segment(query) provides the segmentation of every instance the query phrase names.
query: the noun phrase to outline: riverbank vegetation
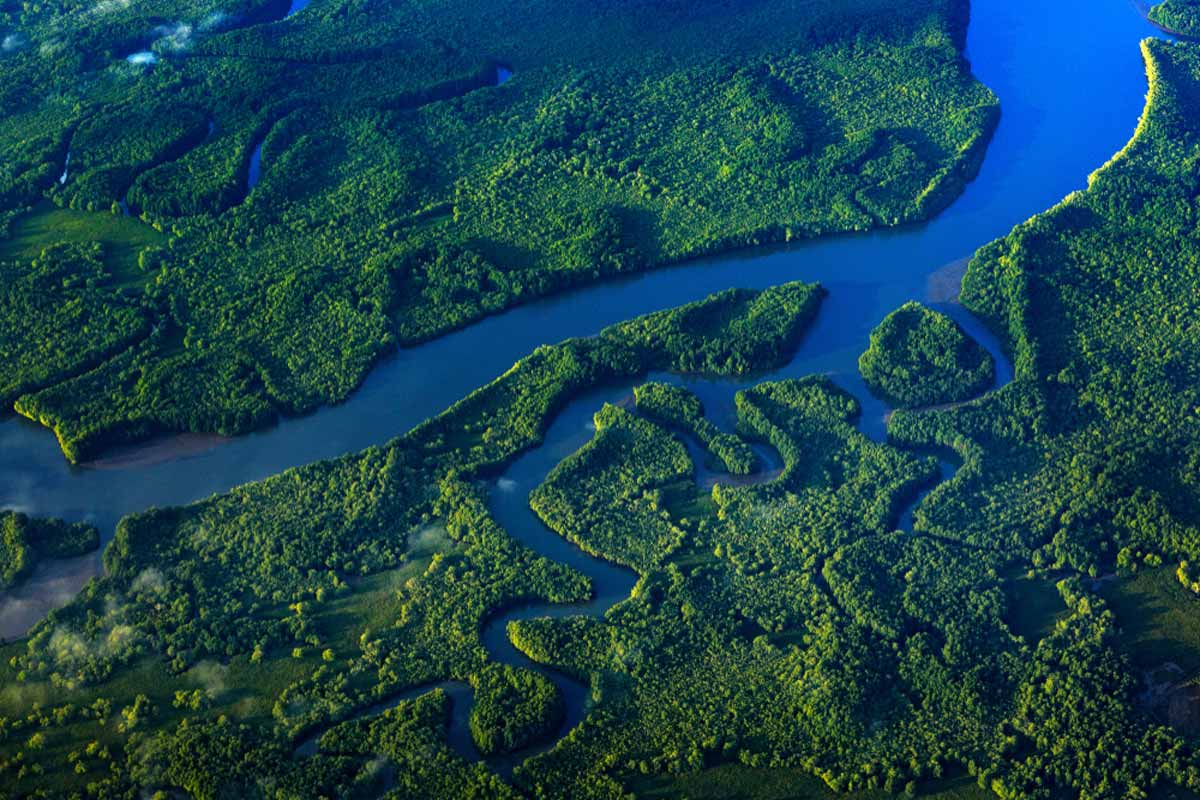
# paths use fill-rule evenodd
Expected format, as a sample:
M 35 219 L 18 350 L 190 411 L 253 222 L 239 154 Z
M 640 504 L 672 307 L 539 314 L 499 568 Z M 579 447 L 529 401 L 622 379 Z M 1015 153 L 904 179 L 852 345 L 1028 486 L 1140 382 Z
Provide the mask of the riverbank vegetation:
M 721 430 L 704 416 L 704 407 L 698 398 L 686 389 L 662 383 L 648 383 L 635 388 L 634 393 L 637 410 L 656 420 L 678 427 L 694 435 L 723 466 L 729 473 L 737 475 L 750 475 L 757 465 L 757 458 L 747 442 L 739 436 Z
M 550 680 L 538 673 L 505 665 L 493 665 L 478 674 L 470 720 L 472 737 L 479 752 L 485 755 L 511 752 L 539 742 L 559 729 L 565 714 L 565 706 L 560 691 Z
M 995 378 L 995 366 L 991 356 L 946 315 L 929 309 L 916 302 L 909 302 L 889 314 L 871 333 L 869 347 L 859 358 L 859 370 L 869 386 L 901 407 L 917 407 L 957 402 L 976 396 L 991 386 Z
M 1173 574 L 1180 561 L 1194 562 L 1200 549 L 1200 491 L 1192 465 L 1200 459 L 1196 380 L 1200 362 L 1196 265 L 1200 248 L 1195 227 L 1197 177 L 1191 166 L 1200 138 L 1200 53 L 1194 45 L 1147 41 L 1143 47 L 1150 87 L 1146 109 L 1130 144 L 1090 178 L 1088 186 L 975 254 L 964 279 L 962 301 L 1002 336 L 1015 361 L 1015 382 L 979 401 L 945 411 L 897 412 L 888 433 L 897 444 L 954 448 L 965 462 L 955 479 L 936 488 L 916 512 L 915 528 L 984 552 L 1003 552 L 1032 568 L 1076 575 L 1059 586 L 1070 613 L 1038 646 L 1036 681 L 1021 692 L 1013 729 L 1019 741 L 1060 741 L 1057 755 L 1027 750 L 997 782 L 1005 796 L 1043 796 L 1055 787 L 1065 793 L 1146 791 L 1154 785 L 1181 784 L 1195 790 L 1194 726 L 1167 727 L 1150 689 L 1178 658 L 1189 668 L 1198 662 L 1190 626 L 1182 624 L 1190 594 Z
M 100 544 L 99 532 L 94 526 L 81 523 L 68 523 L 58 519 L 32 518 L 20 512 L 0 512 L 0 590 L 8 589 L 26 579 L 40 560 L 71 558 L 96 550 Z
M 55 430 L 69 460 L 84 461 L 113 444 L 173 430 L 242 434 L 277 418 L 346 399 L 383 355 L 518 304 L 575 286 L 736 247 L 926 220 L 950 201 L 976 171 L 998 115 L 996 98 L 972 78 L 961 54 L 967 14 L 966 0 L 860 0 L 806 5 L 802 12 L 779 0 L 755 0 L 734 10 L 708 0 L 695 6 L 660 0 L 596 12 L 592 3 L 450 3 L 434 14 L 403 4 L 322 0 L 289 17 L 281 0 L 102 2 L 0 5 L 0 229 L 18 237 L 47 203 L 101 220 L 128 218 L 162 240 L 142 249 L 133 294 L 104 308 L 131 306 L 146 320 L 135 336 L 124 327 L 80 359 L 69 286 L 49 293 L 37 328 L 20 329 L 33 298 L 17 287 L 0 350 L 44 348 L 39 361 L 0 359 L 0 400 Z M 2 245 L 0 255 L 18 272 L 41 254 Z
M 1170 31 L 1191 37 L 1200 37 L 1200 3 L 1195 0 L 1166 0 L 1149 8 L 1148 15 L 1149 19 Z
M 559 464 L 530 496 L 530 505 L 546 525 L 586 551 L 644 572 L 660 563 L 681 543 L 685 533 L 662 508 L 664 492 L 691 481 L 694 467 L 684 445 L 662 428 L 615 406 L 606 405 L 594 417 L 597 435 L 588 445 Z
M 788 284 L 759 292 L 731 290 L 689 305 L 612 327 L 599 336 L 540 348 L 501 377 L 385 447 L 300 469 L 184 509 L 163 509 L 125 518 L 104 555 L 106 576 L 88 585 L 78 599 L 40 624 L 25 641 L 5 649 L 4 685 L 17 687 L 0 708 L 14 734 L 0 741 L 5 774 L 22 791 L 40 786 L 120 794 L 132 785 L 207 785 L 186 765 L 172 765 L 177 740 L 212 754 L 204 775 L 220 775 L 220 759 L 233 759 L 264 779 L 329 786 L 358 775 L 370 758 L 314 757 L 292 765 L 286 744 L 406 689 L 446 679 L 470 682 L 478 699 L 470 721 L 479 748 L 497 753 L 543 739 L 561 720 L 562 706 L 552 683 L 491 663 L 479 640 L 480 624 L 494 613 L 521 602 L 570 602 L 588 597 L 586 578 L 519 545 L 493 520 L 473 479 L 489 476 L 540 439 L 551 418 L 569 398 L 591 387 L 653 371 L 692 369 L 694 352 L 711 354 L 703 363 L 716 375 L 780 365 L 797 345 L 823 294 L 816 285 Z M 30 711 L 33 697 L 41 708 L 100 704 L 100 711 L 54 717 Z M 367 588 L 375 576 L 410 569 L 391 593 Z M 410 772 L 392 778 L 420 786 L 425 767 L 413 761 Z M 156 757 L 143 760 L 142 733 L 163 743 Z M 469 782 L 488 774 L 449 755 Z

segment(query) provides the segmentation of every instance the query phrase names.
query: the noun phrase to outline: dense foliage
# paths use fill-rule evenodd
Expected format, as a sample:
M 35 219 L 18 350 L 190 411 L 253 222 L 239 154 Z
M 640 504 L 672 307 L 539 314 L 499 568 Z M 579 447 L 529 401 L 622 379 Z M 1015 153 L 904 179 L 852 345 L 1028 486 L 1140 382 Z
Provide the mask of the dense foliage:
M 663 424 L 696 429 L 704 411 L 693 395 L 658 384 L 639 388 L 635 408 L 597 407 L 595 434 L 533 489 L 530 504 L 551 530 L 637 573 L 634 589 L 601 616 L 549 616 L 510 623 L 508 639 L 536 664 L 587 682 L 585 719 L 553 746 L 522 761 L 508 782 L 448 746 L 455 709 L 435 681 L 470 686 L 469 731 L 476 747 L 493 753 L 547 740 L 563 708 L 545 673 L 497 664 L 480 633 L 495 614 L 522 603 L 578 603 L 595 590 L 581 573 L 528 550 L 490 513 L 485 486 L 519 455 L 538 445 L 555 413 L 591 388 L 661 370 L 744 375 L 782 364 L 815 314 L 821 290 L 796 283 L 761 292 L 725 291 L 705 301 L 611 327 L 598 336 L 540 348 L 499 378 L 389 445 L 287 473 L 189 507 L 127 517 L 105 556 L 107 575 L 8 649 L 0 705 L 0 791 L 126 798 L 153 791 L 283 798 L 319 796 L 617 798 L 652 778 L 690 775 L 735 762 L 750 770 L 802 770 L 834 789 L 916 794 L 941 777 L 966 774 L 983 790 L 1005 799 L 1172 797 L 1200 790 L 1196 729 L 1161 709 L 1195 708 L 1195 685 L 1157 676 L 1200 670 L 1193 590 L 1200 553 L 1200 237 L 1200 48 L 1148 42 L 1149 102 L 1134 139 L 1078 193 L 979 252 L 968 267 L 962 301 L 1002 335 L 1016 365 L 1013 383 L 969 400 L 955 352 L 962 332 L 911 306 L 891 318 L 902 337 L 878 342 L 884 364 L 934 376 L 960 403 L 894 413 L 884 443 L 858 431 L 859 402 L 823 375 L 759 382 L 736 393 L 738 431 L 769 444 L 783 457 L 783 471 L 755 484 L 698 488 L 686 448 Z M 962 466 L 944 482 L 929 449 L 953 450 Z M 921 496 L 910 526 L 895 530 L 908 503 Z
M 69 378 L 76 373 L 90 369 L 148 335 L 151 324 L 136 298 L 122 290 L 104 264 L 102 245 L 67 243 L 48 247 L 28 262 L 0 262 L 0 359 L 6 366 L 0 377 L 0 401 L 9 406 L 30 389 Z
M 141 771 L 145 752 L 137 736 L 151 729 L 171 751 L 170 726 L 188 721 L 189 746 L 213 749 L 213 758 L 234 758 L 269 783 L 327 786 L 367 781 L 353 762 L 280 757 L 280 741 L 294 740 L 406 689 L 449 678 L 471 684 L 476 698 L 470 718 L 471 736 L 485 753 L 519 748 L 556 730 L 563 711 L 556 689 L 539 675 L 491 663 L 478 638 L 481 622 L 518 602 L 573 602 L 588 597 L 587 579 L 520 546 L 495 522 L 472 478 L 487 476 L 539 441 L 549 421 L 568 399 L 590 387 L 652 371 L 692 368 L 691 351 L 715 354 L 708 368 L 720 374 L 779 366 L 795 347 L 823 294 L 815 285 L 787 284 L 760 292 L 734 291 L 607 329 L 598 337 L 542 347 L 494 381 L 386 447 L 299 469 L 187 508 L 152 511 L 125 518 L 104 555 L 106 575 L 38 626 L 27 640 L 9 651 L 4 681 L 67 699 L 73 710 L 61 718 L 21 717 L 18 729 L 35 728 L 47 745 L 30 749 L 26 737 L 0 739 L 0 771 L 25 787 L 46 785 L 39 771 L 50 765 L 50 786 L 82 788 L 91 782 L 99 796 L 119 796 L 133 785 L 211 786 L 212 778 L 170 761 L 156 772 Z M 446 752 L 468 784 L 498 789 L 483 767 L 470 768 Z M 393 778 L 419 795 L 426 767 L 415 760 Z M 388 591 L 368 592 L 360 583 L 392 574 L 397 580 Z M 221 727 L 220 714 L 241 720 L 245 728 Z M 16 696 L 0 713 L 26 708 Z M 634 429 L 651 424 L 629 417 Z M 679 467 L 691 474 L 685 453 Z
M 383 355 L 522 302 L 566 288 L 723 249 L 922 220 L 949 203 L 975 171 L 998 115 L 996 99 L 971 77 L 962 57 L 966 0 L 906 0 L 699 2 L 653 0 L 596 7 L 593 2 L 448 2 L 437 6 L 370 0 L 317 0 L 290 17 L 286 0 L 56 0 L 0 4 L 0 231 L 19 238 L 48 202 L 102 219 L 128 211 L 165 235 L 145 252 L 127 298 L 109 298 L 101 279 L 79 299 L 91 267 L 59 289 L 5 284 L 0 329 L 0 358 L 0 400 L 57 431 L 68 459 L 85 461 L 103 447 L 168 429 L 240 433 L 348 396 Z M 63 243 L 55 229 L 43 229 L 36 251 Z M 3 270 L 29 272 L 25 257 Z
M 1016 381 L 982 401 L 938 413 L 897 413 L 888 432 L 894 441 L 954 448 L 966 462 L 954 480 L 937 488 L 917 511 L 916 528 L 987 551 L 1008 553 L 1034 568 L 1096 576 L 1116 571 L 1116 579 L 1164 563 L 1195 560 L 1200 549 L 1200 490 L 1194 465 L 1200 462 L 1197 381 L 1200 359 L 1196 286 L 1200 247 L 1195 225 L 1198 180 L 1194 165 L 1200 141 L 1200 53 L 1193 45 L 1150 42 L 1143 45 L 1150 85 L 1147 107 L 1133 139 L 1078 192 L 979 252 L 970 264 L 963 286 L 963 302 L 1004 336 L 1015 360 Z M 1139 625 L 1148 607 L 1125 605 L 1126 617 L 1115 616 L 1092 594 L 1087 580 L 1063 587 L 1072 615 L 1039 645 L 1034 675 L 1025 678 L 1013 724 L 1017 759 L 994 782 L 1005 796 L 1047 796 L 1055 792 L 1109 796 L 1140 792 L 1167 781 L 1195 786 L 1195 756 L 1183 739 L 1148 715 L 1147 694 L 1138 692 L 1165 663 L 1141 663 L 1136 672 L 1124 653 L 1154 661 L 1153 648 L 1120 646 L 1119 628 Z M 1174 584 L 1180 601 L 1189 589 Z
M 692 478 L 693 465 L 684 446 L 663 429 L 616 406 L 605 405 L 595 416 L 597 435 L 589 445 L 559 464 L 530 496 L 530 505 L 549 527 L 587 551 L 645 572 L 662 562 L 682 542 L 684 532 L 661 506 L 664 490 Z
M 61 559 L 85 554 L 98 548 L 100 543 L 99 533 L 95 526 L 81 523 L 68 523 L 58 519 L 32 518 L 20 512 L 0 512 L 0 590 L 7 589 L 28 577 L 40 559 Z
M 478 674 L 471 714 L 470 727 L 473 739 L 479 752 L 485 755 L 511 752 L 542 740 L 559 729 L 565 713 L 564 703 L 558 688 L 550 681 L 538 673 L 509 666 L 492 664 Z
M 1151 20 L 1170 31 L 1193 37 L 1200 36 L 1200 3 L 1195 0 L 1166 0 L 1150 8 L 1148 15 Z
M 738 436 L 721 430 L 704 416 L 703 405 L 696 396 L 686 389 L 662 383 L 648 383 L 635 388 L 634 395 L 638 410 L 657 420 L 684 429 L 699 439 L 714 457 L 732 474 L 747 475 L 753 472 L 757 461 L 755 454 L 745 440 Z
M 916 302 L 909 302 L 889 314 L 871 333 L 869 347 L 859 358 L 859 370 L 869 386 L 902 407 L 917 407 L 961 401 L 975 396 L 991 386 L 995 378 L 995 366 L 991 356 L 946 315 L 929 309 Z

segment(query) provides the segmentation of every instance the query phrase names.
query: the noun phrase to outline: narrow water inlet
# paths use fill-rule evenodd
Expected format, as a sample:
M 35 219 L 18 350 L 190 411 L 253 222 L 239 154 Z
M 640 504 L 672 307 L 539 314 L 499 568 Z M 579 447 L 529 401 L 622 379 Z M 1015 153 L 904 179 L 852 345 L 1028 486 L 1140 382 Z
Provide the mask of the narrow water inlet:
M 259 183 L 261 176 L 261 162 L 264 140 L 260 140 L 253 150 L 248 163 L 247 178 L 247 191 L 251 190 Z

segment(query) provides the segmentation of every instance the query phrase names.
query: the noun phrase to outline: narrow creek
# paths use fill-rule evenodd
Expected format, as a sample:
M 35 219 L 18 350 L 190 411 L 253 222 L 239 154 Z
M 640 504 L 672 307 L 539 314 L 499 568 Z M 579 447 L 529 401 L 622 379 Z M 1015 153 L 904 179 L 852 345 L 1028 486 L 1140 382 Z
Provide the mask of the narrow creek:
M 545 526 L 529 506 L 528 495 L 559 462 L 590 440 L 595 432 L 590 419 L 603 403 L 629 404 L 635 382 L 586 393 L 568 404 L 551 426 L 542 445 L 522 456 L 489 485 L 489 507 L 494 517 L 511 536 L 543 557 L 568 565 L 589 577 L 594 592 L 589 602 L 576 604 L 531 604 L 503 612 L 485 622 L 481 631 L 484 646 L 492 660 L 535 670 L 555 683 L 566 701 L 567 713 L 557 736 L 525 750 L 489 762 L 501 775 L 508 775 L 518 762 L 549 748 L 584 719 L 589 708 L 589 688 L 573 678 L 533 662 L 513 645 L 506 632 L 509 621 L 581 615 L 601 617 L 613 606 L 629 597 L 638 577 L 634 571 L 589 555 Z M 792 376 L 794 361 L 782 369 L 758 375 L 747 381 L 713 381 L 653 373 L 648 379 L 666 381 L 684 386 L 704 398 L 709 416 L 725 430 L 733 430 L 732 398 L 737 389 L 768 380 Z M 682 437 L 696 465 L 696 479 L 702 488 L 717 482 L 745 485 L 773 480 L 779 475 L 783 460 L 770 448 L 756 447 L 760 467 L 753 476 L 732 476 L 706 468 L 704 454 L 689 437 Z M 990 392 L 1013 380 L 1013 368 L 999 341 L 958 304 L 943 304 L 937 308 L 952 315 L 958 321 L 971 323 L 971 332 L 996 361 L 996 380 Z M 953 477 L 957 467 L 949 460 L 939 459 L 942 479 L 919 492 L 901 509 L 896 528 L 912 533 L 913 512 L 938 484 Z M 877 442 L 886 439 L 886 430 L 862 425 L 863 432 Z M 453 716 L 452 725 L 465 723 L 467 708 Z M 462 731 L 451 734 L 460 743 L 464 738 Z M 866 409 L 863 395 L 852 391 Z M 871 396 L 871 406 L 881 402 Z M 459 750 L 465 755 L 479 755 Z M 725 411 L 714 413 L 714 407 Z
M 94 464 L 73 468 L 65 462 L 50 432 L 19 417 L 0 418 L 0 507 L 93 522 L 109 537 L 119 517 L 151 507 L 185 504 L 295 466 L 356 451 L 392 439 L 490 379 L 540 343 L 596 333 L 603 325 L 694 300 L 730 286 L 763 287 L 798 279 L 820 281 L 830 292 L 813 326 L 790 363 L 768 379 L 826 374 L 862 402 L 861 431 L 876 441 L 885 439 L 887 407 L 864 388 L 855 365 L 872 326 L 907 299 L 922 299 L 950 314 L 996 357 L 998 384 L 1012 380 L 1012 366 L 976 319 L 946 298 L 945 284 L 957 285 L 963 257 L 1084 185 L 1086 176 L 1125 144 L 1141 113 L 1146 87 L 1137 41 L 1158 33 L 1128 0 L 1065 0 L 1051 5 L 1025 0 L 975 0 L 967 50 L 976 76 L 1000 96 L 1004 115 L 978 178 L 949 209 L 928 224 L 729 254 L 579 290 L 523 306 L 421 346 L 404 350 L 378 367 L 348 402 L 237 440 L 187 434 L 124 450 Z M 528 506 L 527 495 L 557 462 L 591 438 L 590 417 L 601 402 L 628 396 L 628 384 L 580 396 L 555 418 L 542 446 L 520 457 L 491 487 L 488 504 L 509 533 L 542 555 L 577 568 L 593 581 L 594 597 L 586 604 L 533 606 L 510 610 L 486 622 L 481 632 L 489 655 L 501 662 L 530 666 L 506 638 L 507 621 L 531 617 L 600 614 L 630 593 L 634 573 L 590 557 L 544 527 Z M 0 637 L 18 638 L 50 609 L 66 602 L 99 568 L 98 554 L 42 568 L 24 589 L 0 597 Z M 713 420 L 728 429 L 737 381 L 692 381 L 670 376 L 699 394 Z M 558 738 L 586 715 L 588 688 L 553 671 L 544 671 L 562 690 L 569 709 Z M 471 707 L 469 689 L 455 683 L 451 741 L 465 756 L 474 753 L 465 724 Z M 534 751 L 528 750 L 492 764 L 502 774 Z M 924 493 L 901 514 L 900 526 L 911 530 L 912 513 Z M 1106 86 L 1101 105 L 1092 86 Z M 955 469 L 946 461 L 943 479 Z
M 592 556 L 546 527 L 529 506 L 528 495 L 558 463 L 587 443 L 594 436 L 593 414 L 605 403 L 631 406 L 633 387 L 643 381 L 639 380 L 589 391 L 574 399 L 556 416 L 541 445 L 518 458 L 501 475 L 488 483 L 489 510 L 510 536 L 543 557 L 571 567 L 589 578 L 593 597 L 583 603 L 530 603 L 507 609 L 485 620 L 481 628 L 481 641 L 491 660 L 540 673 L 555 684 L 563 698 L 567 712 L 555 735 L 529 747 L 510 753 L 483 759 L 473 745 L 469 724 L 473 695 L 470 685 L 451 681 L 415 687 L 361 711 L 354 718 L 368 718 L 439 687 L 446 691 L 452 702 L 448 741 L 458 754 L 471 761 L 483 760 L 497 773 L 507 778 L 523 760 L 549 749 L 584 720 L 590 708 L 590 687 L 572 677 L 534 662 L 512 644 L 507 632 L 508 622 L 540 618 L 580 616 L 602 617 L 610 608 L 629 597 L 639 576 L 633 570 Z M 712 380 L 660 373 L 645 378 L 684 386 L 706 399 L 707 414 L 725 430 L 733 430 L 733 396 L 738 389 L 791 375 L 793 363 L 782 368 L 743 380 Z M 733 476 L 707 466 L 706 452 L 691 436 L 679 435 L 695 465 L 695 481 L 702 490 L 717 484 L 753 485 L 776 479 L 782 470 L 782 458 L 772 448 L 759 444 L 754 448 L 760 464 L 752 476 Z M 1014 370 L 998 339 L 957 303 L 943 303 L 933 306 L 951 316 L 991 354 L 996 364 L 996 380 L 986 394 L 1010 383 Z M 895 528 L 913 534 L 913 512 L 936 486 L 953 477 L 958 465 L 950 459 L 939 457 L 940 478 L 916 494 L 899 512 Z M 307 736 L 296 751 L 297 755 L 313 755 L 323 729 Z M 875 442 L 886 440 L 886 425 L 860 424 L 861 431 Z M 878 409 L 882 402 L 870 395 L 855 395 L 861 405 Z M 882 423 L 887 412 L 871 417 Z

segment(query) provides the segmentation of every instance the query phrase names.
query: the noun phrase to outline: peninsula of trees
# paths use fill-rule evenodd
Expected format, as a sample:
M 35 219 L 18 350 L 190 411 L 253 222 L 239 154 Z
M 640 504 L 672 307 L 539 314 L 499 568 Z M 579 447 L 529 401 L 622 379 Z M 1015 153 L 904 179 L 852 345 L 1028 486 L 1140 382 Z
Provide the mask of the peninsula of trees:
M 68 459 L 85 462 L 109 446 L 166 431 L 242 432 L 346 398 L 385 354 L 529 300 L 590 282 L 731 248 L 920 221 L 944 207 L 976 172 L 998 115 L 997 99 L 971 76 L 963 55 L 967 0 L 863 0 L 811 3 L 653 0 L 597 6 L 590 0 L 484 3 L 454 0 L 436 8 L 377 0 L 317 0 L 291 16 L 281 0 L 54 0 L 0 6 L 0 237 L 0 380 L 0 402 L 54 430 Z

